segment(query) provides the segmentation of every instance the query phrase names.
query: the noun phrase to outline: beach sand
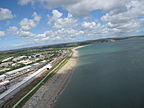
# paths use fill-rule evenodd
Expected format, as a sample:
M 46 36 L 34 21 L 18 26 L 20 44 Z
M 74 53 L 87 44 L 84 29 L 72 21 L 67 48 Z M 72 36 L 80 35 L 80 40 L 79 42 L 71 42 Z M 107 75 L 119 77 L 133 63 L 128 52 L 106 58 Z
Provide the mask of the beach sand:
M 66 64 L 51 78 L 47 82 L 27 101 L 23 107 L 24 108 L 52 108 L 53 105 L 56 101 L 58 97 L 62 92 L 66 86 L 67 83 L 68 85 L 68 82 L 72 75 L 72 71 L 74 70 L 74 66 L 76 66 L 77 62 L 78 55 L 78 51 L 75 49 L 81 48 L 79 47 L 84 47 L 82 46 L 78 47 L 72 49 L 73 54 L 72 56 Z

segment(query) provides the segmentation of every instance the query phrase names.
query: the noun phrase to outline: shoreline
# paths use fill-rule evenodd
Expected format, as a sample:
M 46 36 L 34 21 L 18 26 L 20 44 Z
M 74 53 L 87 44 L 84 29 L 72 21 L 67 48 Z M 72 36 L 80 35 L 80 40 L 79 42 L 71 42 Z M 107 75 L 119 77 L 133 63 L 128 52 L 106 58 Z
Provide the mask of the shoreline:
M 75 66 L 76 66 L 77 62 L 77 59 L 79 55 L 77 49 L 82 47 L 86 47 L 84 46 L 77 46 L 79 47 L 72 48 L 72 54 L 73 52 L 72 56 L 64 66 L 51 78 L 50 78 L 48 82 L 47 82 L 32 96 L 25 104 L 22 108 L 52 108 L 54 104 L 57 100 L 57 99 L 62 92 L 63 92 L 66 87 L 72 76 L 73 71 Z

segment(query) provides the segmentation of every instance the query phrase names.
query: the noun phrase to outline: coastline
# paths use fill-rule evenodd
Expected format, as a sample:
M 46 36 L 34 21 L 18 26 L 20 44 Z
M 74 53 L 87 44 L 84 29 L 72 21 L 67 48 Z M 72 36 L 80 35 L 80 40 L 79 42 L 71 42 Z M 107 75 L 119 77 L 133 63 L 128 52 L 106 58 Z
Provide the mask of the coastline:
M 31 98 L 27 101 L 23 107 L 24 108 L 52 108 L 54 104 L 59 96 L 64 90 L 64 89 L 68 83 L 72 75 L 74 68 L 75 67 L 77 63 L 77 59 L 79 55 L 77 49 L 85 46 L 80 46 L 78 47 L 72 48 L 72 52 L 73 52 L 72 56 L 64 66 L 51 78 L 50 78 L 48 82 L 43 85 Z

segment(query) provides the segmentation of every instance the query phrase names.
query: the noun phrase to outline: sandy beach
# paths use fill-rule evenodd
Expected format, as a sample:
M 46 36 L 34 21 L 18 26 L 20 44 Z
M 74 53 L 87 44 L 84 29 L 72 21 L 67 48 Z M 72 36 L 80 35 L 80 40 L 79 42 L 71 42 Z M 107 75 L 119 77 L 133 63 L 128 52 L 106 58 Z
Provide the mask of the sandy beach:
M 27 101 L 23 107 L 24 108 L 52 108 L 53 105 L 56 101 L 58 97 L 64 89 L 68 83 L 68 82 L 71 77 L 73 69 L 74 71 L 74 66 L 76 66 L 77 62 L 78 52 L 79 51 L 75 50 L 81 47 L 84 47 L 82 46 L 78 47 L 72 49 L 73 54 L 71 58 L 69 60 L 55 75 L 45 84 Z

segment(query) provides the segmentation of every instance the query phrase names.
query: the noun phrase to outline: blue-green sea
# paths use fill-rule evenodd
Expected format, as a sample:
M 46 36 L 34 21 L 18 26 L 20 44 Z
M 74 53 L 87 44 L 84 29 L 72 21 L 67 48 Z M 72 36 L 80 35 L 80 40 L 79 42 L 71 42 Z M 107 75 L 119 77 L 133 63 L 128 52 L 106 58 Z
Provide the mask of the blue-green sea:
M 78 49 L 80 55 L 78 61 L 78 65 L 76 66 L 71 79 L 69 83 L 63 92 L 58 99 L 55 105 L 54 104 L 54 108 L 144 108 L 144 38 L 137 38 L 133 39 L 130 39 L 113 42 L 101 43 L 93 45 L 91 45 Z

